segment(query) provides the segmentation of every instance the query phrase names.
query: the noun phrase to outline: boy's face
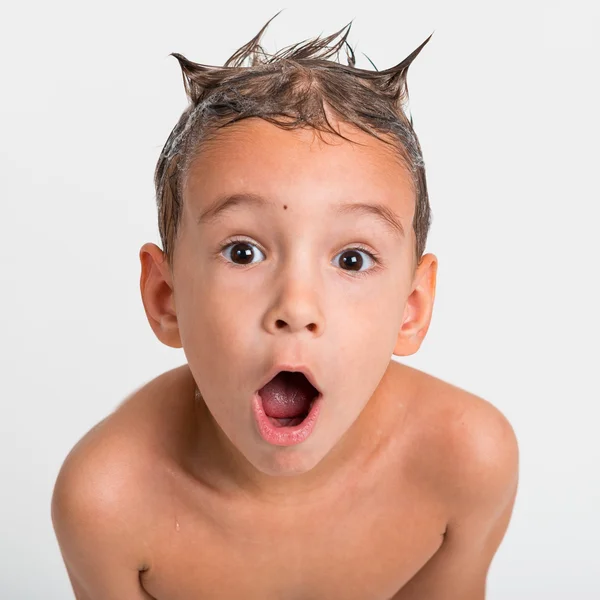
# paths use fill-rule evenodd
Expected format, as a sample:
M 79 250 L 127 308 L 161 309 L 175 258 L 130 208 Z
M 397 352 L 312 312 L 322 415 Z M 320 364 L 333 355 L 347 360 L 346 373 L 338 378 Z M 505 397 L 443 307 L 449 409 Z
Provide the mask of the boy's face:
M 253 467 L 255 477 L 304 474 L 293 481 L 309 481 L 309 473 L 351 428 L 382 381 L 392 354 L 407 355 L 416 352 L 429 326 L 435 286 L 436 258 L 426 254 L 413 273 L 415 239 L 412 224 L 416 197 L 408 175 L 391 149 L 370 135 L 342 122 L 336 124 L 344 135 L 363 144 L 359 146 L 327 133 L 328 146 L 311 129 L 286 131 L 261 119 L 251 118 L 219 130 L 192 165 L 184 192 L 184 203 L 172 275 L 156 246 L 147 243 L 142 249 L 142 292 L 147 315 L 158 338 L 169 346 L 182 347 L 219 437 L 230 453 L 239 451 Z M 276 363 L 308 364 L 323 395 L 322 409 L 312 434 L 301 444 L 285 447 L 268 444 L 258 435 L 250 402 L 267 373 Z M 404 236 L 369 209 L 340 209 L 338 205 L 378 204 L 392 212 L 404 231 Z M 216 216 L 210 209 L 219 201 L 233 194 L 252 194 L 264 200 L 241 200 Z

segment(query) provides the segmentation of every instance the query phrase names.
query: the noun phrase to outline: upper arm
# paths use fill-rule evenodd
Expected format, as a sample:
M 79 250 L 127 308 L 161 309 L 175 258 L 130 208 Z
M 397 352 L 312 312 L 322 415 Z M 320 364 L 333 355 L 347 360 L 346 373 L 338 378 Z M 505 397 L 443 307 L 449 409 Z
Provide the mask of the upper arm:
M 77 600 L 147 600 L 153 598 L 142 589 L 139 577 L 139 557 L 135 554 L 133 540 L 137 540 L 135 521 L 128 512 L 118 487 L 104 465 L 99 469 L 98 461 L 87 460 L 81 456 L 75 455 L 68 457 L 62 467 L 55 484 L 51 504 L 51 516 L 54 529 L 68 576 Z
M 456 426 L 452 452 L 456 454 L 452 475 L 453 484 L 446 490 L 450 512 L 445 540 L 439 550 L 407 584 L 391 600 L 485 600 L 487 574 L 493 558 L 507 530 L 515 502 L 518 483 L 518 446 L 514 430 L 503 414 L 485 401 L 462 415 Z

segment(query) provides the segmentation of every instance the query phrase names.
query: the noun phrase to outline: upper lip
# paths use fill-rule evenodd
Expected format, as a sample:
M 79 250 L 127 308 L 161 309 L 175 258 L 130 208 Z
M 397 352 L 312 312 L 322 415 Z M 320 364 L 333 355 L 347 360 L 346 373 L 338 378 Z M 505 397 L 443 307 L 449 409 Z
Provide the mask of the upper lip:
M 257 390 L 260 390 L 280 372 L 284 371 L 293 372 L 299 372 L 303 374 L 320 395 L 322 393 L 321 389 L 317 386 L 316 379 L 308 366 L 300 364 L 294 365 L 287 363 L 281 363 L 272 367 L 272 368 L 261 383 Z

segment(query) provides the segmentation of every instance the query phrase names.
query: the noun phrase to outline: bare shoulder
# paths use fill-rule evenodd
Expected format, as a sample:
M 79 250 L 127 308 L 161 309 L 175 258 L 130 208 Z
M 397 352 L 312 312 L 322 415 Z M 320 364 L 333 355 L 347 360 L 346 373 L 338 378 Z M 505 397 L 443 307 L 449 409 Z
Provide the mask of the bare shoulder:
M 86 561 L 89 552 L 93 552 L 95 568 L 99 568 L 104 559 L 111 570 L 117 565 L 107 563 L 114 560 L 133 573 L 144 570 L 152 558 L 145 553 L 152 545 L 159 498 L 152 490 L 160 490 L 159 479 L 163 477 L 160 466 L 164 463 L 165 445 L 160 437 L 170 428 L 159 413 L 166 412 L 164 399 L 178 380 L 176 370 L 171 370 L 152 380 L 120 403 L 114 411 L 93 427 L 74 445 L 61 466 L 53 490 L 51 505 L 52 521 L 66 565 L 77 571 L 85 567 L 72 561 Z
M 413 475 L 432 493 L 438 496 L 446 508 L 446 530 L 443 544 L 433 556 L 409 582 L 394 596 L 392 600 L 419 600 L 426 597 L 430 600 L 484 600 L 487 572 L 508 527 L 517 494 L 519 453 L 515 432 L 505 415 L 490 402 L 472 393 L 415 369 L 406 372 L 414 382 L 414 397 L 409 411 L 406 448 L 412 457 L 409 463 Z
M 425 445 L 434 450 L 423 460 L 428 460 L 427 471 L 443 488 L 445 493 L 457 502 L 481 501 L 484 494 L 495 496 L 500 503 L 513 492 L 518 478 L 518 466 L 519 454 L 517 438 L 512 425 L 502 411 L 487 400 L 459 387 L 411 367 L 410 375 L 415 381 L 415 397 L 411 412 L 411 421 L 415 436 Z
M 65 459 L 58 476 L 58 481 L 63 481 L 68 475 L 70 480 L 85 470 L 88 483 L 101 483 L 104 491 L 102 496 L 107 502 L 111 497 L 119 498 L 126 492 L 128 487 L 135 487 L 138 479 L 131 480 L 132 475 L 143 476 L 144 465 L 166 451 L 164 437 L 174 433 L 173 429 L 183 418 L 182 412 L 190 407 L 185 405 L 190 394 L 184 392 L 183 387 L 190 384 L 184 377 L 189 370 L 186 364 L 159 375 L 136 390 L 116 406 L 115 410 L 85 433 L 74 446 Z M 94 474 L 93 479 L 88 476 Z
M 116 460 L 115 468 L 132 470 L 147 463 L 153 452 L 161 452 L 165 450 L 164 437 L 174 432 L 172 428 L 176 420 L 186 408 L 185 404 L 190 394 L 185 394 L 183 387 L 190 385 L 185 379 L 185 374 L 190 372 L 186 364 L 163 373 L 141 386 L 118 404 L 112 412 L 89 430 L 74 446 L 65 459 L 62 470 L 69 469 L 71 465 L 92 461 L 103 463 L 111 459 Z M 130 458 L 124 460 L 125 455 Z

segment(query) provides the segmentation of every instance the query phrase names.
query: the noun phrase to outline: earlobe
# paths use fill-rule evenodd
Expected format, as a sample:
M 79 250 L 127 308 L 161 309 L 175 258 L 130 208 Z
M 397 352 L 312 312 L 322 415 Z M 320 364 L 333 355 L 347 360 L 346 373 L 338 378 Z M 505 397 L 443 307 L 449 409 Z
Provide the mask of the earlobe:
M 406 301 L 402 322 L 393 352 L 396 356 L 410 356 L 418 351 L 429 328 L 434 304 L 437 270 L 437 257 L 432 254 L 426 254 L 422 258 L 415 273 L 412 291 Z
M 144 309 L 149 323 L 157 338 L 164 344 L 170 347 L 177 348 L 182 348 L 175 308 L 172 278 L 166 258 L 162 250 L 154 244 L 148 243 L 142 246 L 139 254 L 141 265 L 140 288 Z

